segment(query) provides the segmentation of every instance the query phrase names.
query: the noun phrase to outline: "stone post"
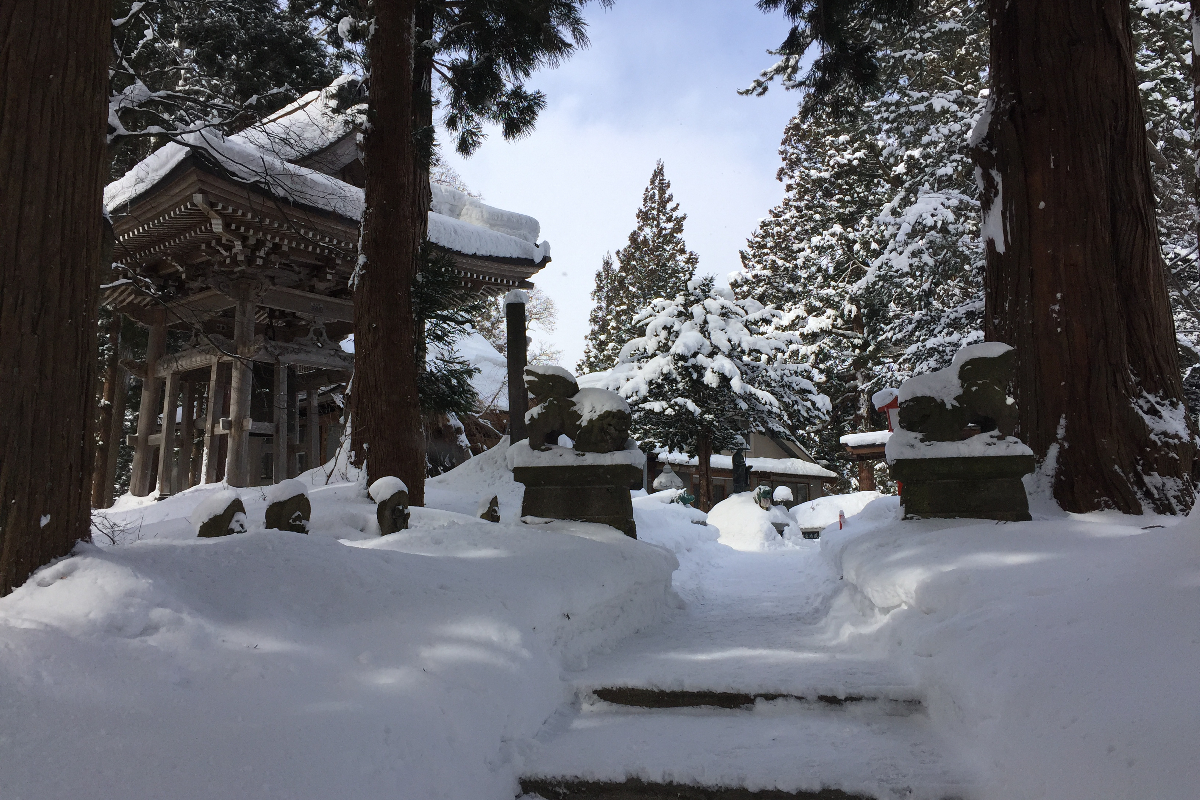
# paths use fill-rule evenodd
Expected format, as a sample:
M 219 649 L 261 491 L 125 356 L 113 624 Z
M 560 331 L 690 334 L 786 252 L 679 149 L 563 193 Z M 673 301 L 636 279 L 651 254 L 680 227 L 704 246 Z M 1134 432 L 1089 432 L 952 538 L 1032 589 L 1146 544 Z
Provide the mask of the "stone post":
M 132 465 L 130 491 L 135 496 L 148 496 L 151 490 L 150 480 L 153 466 L 151 446 L 149 440 L 153 432 L 158 410 L 158 380 L 155 375 L 158 362 L 165 353 L 166 335 L 165 312 L 160 310 L 154 323 L 150 325 L 137 428 L 135 451 Z
M 274 391 L 272 397 L 273 425 L 273 462 L 272 483 L 278 483 L 290 477 L 288 466 L 288 396 L 288 367 L 281 362 L 277 361 L 274 368 Z
M 515 290 L 508 293 L 505 299 L 505 309 L 507 328 L 507 353 L 510 445 L 527 438 L 525 418 L 528 402 L 528 395 L 524 383 L 524 370 L 527 364 L 527 349 L 526 304 L 529 296 L 523 291 Z
M 250 358 L 253 346 L 256 305 L 249 291 L 242 290 L 236 300 L 235 313 L 234 344 L 239 358 L 232 363 L 229 442 L 226 472 L 226 480 L 231 486 L 242 487 L 249 485 L 249 437 L 251 394 L 253 374 Z
M 163 399 L 163 414 L 160 438 L 157 491 L 161 495 L 169 495 L 173 493 L 172 483 L 175 470 L 175 428 L 179 399 L 180 382 L 178 373 L 172 372 L 166 376 Z

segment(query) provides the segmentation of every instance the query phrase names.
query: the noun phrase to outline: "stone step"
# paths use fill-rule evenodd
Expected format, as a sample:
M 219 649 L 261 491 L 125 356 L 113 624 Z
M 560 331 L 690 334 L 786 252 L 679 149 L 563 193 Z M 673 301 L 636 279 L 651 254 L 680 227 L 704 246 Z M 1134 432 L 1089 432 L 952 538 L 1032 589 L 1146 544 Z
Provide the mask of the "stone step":
M 924 714 L 881 715 L 857 702 L 840 706 L 784 699 L 759 702 L 737 710 L 714 707 L 676 707 L 671 710 L 626 707 L 603 703 L 582 706 L 578 714 L 549 723 L 528 753 L 521 778 L 522 792 L 549 800 L 630 800 L 637 798 L 692 800 L 780 800 L 784 798 L 904 800 L 945 800 L 969 795 L 973 782 L 950 754 L 953 748 L 932 730 Z
M 891 715 L 916 714 L 921 708 L 921 701 L 917 699 L 895 699 L 853 694 L 843 696 L 824 694 L 800 695 L 775 693 L 698 690 L 669 690 L 653 688 L 621 686 L 591 688 L 584 693 L 584 702 L 594 699 L 615 705 L 651 709 L 666 709 L 708 707 L 727 709 L 746 709 L 758 703 L 785 700 L 801 703 L 818 703 L 825 706 L 840 707 L 850 704 L 863 704 Z
M 652 783 L 632 778 L 621 782 L 602 782 L 526 779 L 521 780 L 522 791 L 527 798 L 542 798 L 546 800 L 872 800 L 864 795 L 853 795 L 834 789 L 824 789 L 817 791 L 786 792 L 775 790 L 752 791 L 746 788 L 697 786 L 674 783 Z

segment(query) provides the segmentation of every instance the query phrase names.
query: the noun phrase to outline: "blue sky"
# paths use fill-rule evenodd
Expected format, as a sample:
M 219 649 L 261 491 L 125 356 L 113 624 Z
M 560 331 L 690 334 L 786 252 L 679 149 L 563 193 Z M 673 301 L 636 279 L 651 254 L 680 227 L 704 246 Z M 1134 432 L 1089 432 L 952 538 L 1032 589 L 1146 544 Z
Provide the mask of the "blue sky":
M 532 83 L 548 95 L 548 105 L 531 137 L 510 144 L 494 133 L 475 156 L 465 161 L 450 153 L 447 160 L 489 204 L 535 216 L 542 223 L 542 237 L 551 241 L 553 262 L 535 280 L 558 303 L 560 320 L 553 342 L 564 352 L 562 364 L 572 369 L 582 354 L 594 274 L 604 253 L 624 246 L 655 160 L 663 160 L 677 200 L 688 217 L 684 238 L 700 258 L 700 270 L 721 278 L 739 267 L 738 252 L 757 223 L 784 194 L 775 176 L 783 127 L 794 111 L 799 97 L 776 88 L 760 99 L 736 94 L 773 60 L 765 51 L 781 42 L 788 28 L 781 14 L 763 15 L 750 0 L 618 0 L 607 12 L 592 4 L 587 11 L 592 45 L 557 70 L 540 73 Z

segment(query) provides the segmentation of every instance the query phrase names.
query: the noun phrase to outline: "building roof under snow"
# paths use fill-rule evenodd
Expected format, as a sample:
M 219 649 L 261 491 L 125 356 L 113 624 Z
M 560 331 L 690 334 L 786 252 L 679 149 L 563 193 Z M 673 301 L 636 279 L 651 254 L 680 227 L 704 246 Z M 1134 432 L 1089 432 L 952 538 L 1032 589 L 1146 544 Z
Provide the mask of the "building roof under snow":
M 363 190 L 331 174 L 359 155 L 360 111 L 339 112 L 335 107 L 338 90 L 349 78 L 344 77 L 326 89 L 310 93 L 243 132 L 227 137 L 212 129 L 181 135 L 178 141 L 163 146 L 104 189 L 104 203 L 111 214 L 119 212 L 189 165 L 225 173 L 289 203 L 331 213 L 355 221 L 360 220 L 364 206 Z M 484 258 L 515 259 L 540 264 L 549 258 L 549 242 L 539 242 L 540 224 L 533 217 L 496 208 L 453 188 L 433 183 L 429 228 L 429 241 L 454 252 Z
M 757 472 L 804 477 L 813 477 L 835 481 L 839 476 L 835 473 L 817 464 L 797 458 L 746 458 L 746 464 Z M 679 465 L 699 466 L 699 458 L 676 452 L 657 454 L 657 459 L 661 462 Z M 732 470 L 732 456 L 713 454 L 710 459 L 710 468 Z

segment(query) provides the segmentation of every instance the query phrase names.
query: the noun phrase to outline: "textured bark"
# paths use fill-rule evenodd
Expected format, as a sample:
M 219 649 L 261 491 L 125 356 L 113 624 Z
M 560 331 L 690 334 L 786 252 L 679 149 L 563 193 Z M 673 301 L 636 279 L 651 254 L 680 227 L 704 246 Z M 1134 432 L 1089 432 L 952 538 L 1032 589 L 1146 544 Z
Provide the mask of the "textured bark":
M 1147 139 L 1134 68 L 1128 1 L 1122 0 L 990 0 L 992 113 L 985 137 L 976 151 L 984 193 L 985 230 L 997 236 L 987 244 L 985 331 L 987 338 L 1012 344 L 1020 353 L 1015 389 L 1020 411 L 1019 434 L 1040 458 L 1056 457 L 1053 490 L 1057 501 L 1070 512 L 1114 508 L 1127 513 L 1142 513 L 1143 503 L 1161 512 L 1185 512 L 1193 503 L 1191 472 L 1194 448 L 1189 436 L 1168 434 L 1162 413 L 1187 425 L 1173 322 L 1158 239 Z
M 69 553 L 75 542 L 89 537 L 91 480 L 95 445 L 93 437 L 96 330 L 102 241 L 101 193 L 105 174 L 105 118 L 110 3 L 102 0 L 8 0 L 0 5 L 0 214 L 0 378 L 0 550 L 0 596 L 20 585 L 34 569 Z
M 122 315 L 114 312 L 108 326 L 107 335 L 109 350 L 105 360 L 104 380 L 97 425 L 98 442 L 94 460 L 91 490 L 91 503 L 94 508 L 105 508 L 108 504 L 108 469 L 111 451 L 119 447 L 119 442 L 114 434 L 114 430 L 119 431 L 114 422 L 118 395 L 124 388 L 124 373 L 119 363 L 120 358 Z
M 355 337 L 356 365 L 352 396 L 353 421 L 352 442 L 356 463 L 365 464 L 371 477 L 398 476 L 408 486 L 411 504 L 422 505 L 425 473 L 424 441 L 417 386 L 417 333 L 412 298 L 421 244 L 428 218 L 418 210 L 420 189 L 416 182 L 413 128 L 414 27 L 416 0 L 374 4 L 375 28 L 368 45 L 370 67 L 368 125 L 364 140 L 366 209 L 362 229 L 362 260 L 355 289 Z
M 699 509 L 707 513 L 713 507 L 713 487 L 711 469 L 712 446 L 710 438 L 706 435 L 700 435 L 697 443 L 699 494 L 696 502 Z

